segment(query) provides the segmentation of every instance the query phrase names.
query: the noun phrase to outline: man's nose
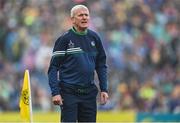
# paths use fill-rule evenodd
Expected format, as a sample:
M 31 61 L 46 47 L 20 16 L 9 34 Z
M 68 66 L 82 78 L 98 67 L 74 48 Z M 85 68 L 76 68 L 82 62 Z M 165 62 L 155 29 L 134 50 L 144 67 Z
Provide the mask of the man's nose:
M 85 15 L 83 15 L 83 19 L 86 19 L 88 17 Z

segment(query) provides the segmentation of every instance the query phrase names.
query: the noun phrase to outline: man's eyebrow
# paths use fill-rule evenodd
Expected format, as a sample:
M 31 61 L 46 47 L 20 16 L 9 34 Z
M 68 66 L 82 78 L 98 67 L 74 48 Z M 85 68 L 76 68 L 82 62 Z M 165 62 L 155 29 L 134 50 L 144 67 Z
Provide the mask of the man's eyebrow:
M 82 14 L 78 14 L 79 16 L 84 15 L 88 16 L 90 14 L 84 13 L 86 14 L 80 13 Z

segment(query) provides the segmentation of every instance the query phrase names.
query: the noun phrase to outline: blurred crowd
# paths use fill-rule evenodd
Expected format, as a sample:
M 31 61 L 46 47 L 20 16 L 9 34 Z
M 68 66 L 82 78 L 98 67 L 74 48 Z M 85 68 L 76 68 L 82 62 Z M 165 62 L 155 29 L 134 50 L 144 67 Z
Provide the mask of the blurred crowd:
M 90 28 L 99 34 L 103 42 L 106 52 L 108 60 L 107 61 L 109 69 L 108 74 L 110 101 L 104 106 L 99 105 L 98 110 L 120 110 L 118 111 L 131 110 L 141 112 L 170 113 L 180 113 L 180 66 L 179 62 L 180 58 L 180 39 L 179 35 L 180 15 L 180 0 L 0 0 L 0 111 L 15 111 L 19 110 L 19 100 L 25 68 L 30 70 L 32 96 L 33 110 L 49 111 L 54 109 L 51 102 L 51 94 L 48 85 L 47 72 L 55 40 L 65 31 L 71 27 L 70 16 L 70 9 L 77 4 L 85 4 L 90 10 Z

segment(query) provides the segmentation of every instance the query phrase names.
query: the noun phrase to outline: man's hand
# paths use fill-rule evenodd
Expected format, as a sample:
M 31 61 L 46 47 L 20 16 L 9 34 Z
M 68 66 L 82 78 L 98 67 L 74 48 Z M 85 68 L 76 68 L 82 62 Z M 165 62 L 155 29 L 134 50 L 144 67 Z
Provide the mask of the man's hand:
M 100 92 L 100 104 L 104 105 L 105 104 L 107 103 L 109 97 L 107 92 Z
M 62 95 L 56 95 L 52 97 L 52 101 L 54 104 L 55 105 L 62 105 L 63 104 L 63 100 L 61 96 Z

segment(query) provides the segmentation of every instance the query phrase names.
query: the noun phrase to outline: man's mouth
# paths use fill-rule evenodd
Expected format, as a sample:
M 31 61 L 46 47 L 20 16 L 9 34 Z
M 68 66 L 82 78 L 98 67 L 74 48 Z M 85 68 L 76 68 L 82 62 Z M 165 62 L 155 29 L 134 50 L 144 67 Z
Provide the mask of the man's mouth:
M 81 22 L 82 24 L 86 24 L 88 22 Z

